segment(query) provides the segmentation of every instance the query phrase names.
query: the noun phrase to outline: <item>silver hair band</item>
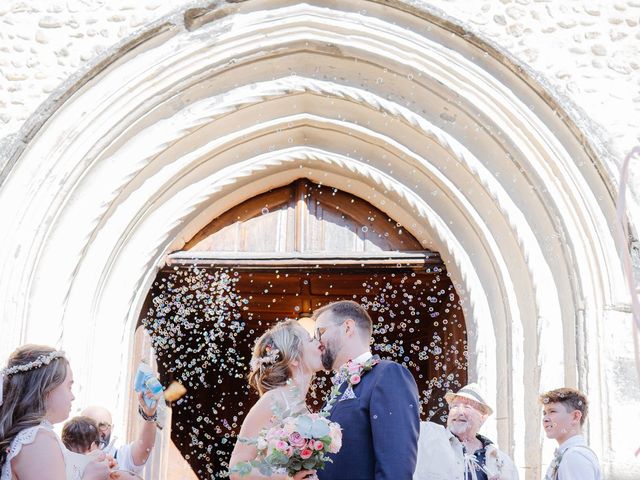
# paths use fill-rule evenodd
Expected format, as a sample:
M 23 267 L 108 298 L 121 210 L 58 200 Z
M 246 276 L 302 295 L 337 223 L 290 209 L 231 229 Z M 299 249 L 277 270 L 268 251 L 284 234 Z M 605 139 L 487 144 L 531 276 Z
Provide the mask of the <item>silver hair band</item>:
M 21 373 L 40 368 L 51 363 L 55 359 L 64 357 L 65 352 L 61 351 L 53 351 L 49 353 L 41 355 L 31 362 L 24 364 L 15 365 L 12 367 L 5 368 L 0 371 L 0 407 L 3 403 L 3 394 L 4 376 L 8 377 L 17 373 Z

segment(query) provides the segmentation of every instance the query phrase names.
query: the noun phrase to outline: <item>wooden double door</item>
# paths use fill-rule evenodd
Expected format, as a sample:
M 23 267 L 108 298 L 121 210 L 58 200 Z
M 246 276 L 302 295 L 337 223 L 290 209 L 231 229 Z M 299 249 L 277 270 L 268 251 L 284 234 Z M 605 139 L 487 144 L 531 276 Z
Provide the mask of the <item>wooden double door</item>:
M 225 213 L 202 230 L 181 251 L 172 253 L 151 289 L 141 321 L 151 335 L 163 382 L 178 379 L 188 387 L 188 394 L 173 407 L 172 440 L 200 478 L 219 477 L 224 472 L 242 420 L 257 397 L 245 384 L 254 340 L 277 321 L 293 317 L 307 326 L 310 314 L 320 306 L 339 299 L 351 299 L 363 304 L 374 320 L 373 352 L 406 365 L 412 371 L 420 390 L 423 418 L 443 422 L 446 411 L 443 394 L 466 383 L 466 328 L 457 293 L 437 252 L 427 251 L 402 226 L 363 199 L 304 180 L 261 194 Z M 319 375 L 308 399 L 311 408 L 320 408 L 327 389 L 327 375 Z

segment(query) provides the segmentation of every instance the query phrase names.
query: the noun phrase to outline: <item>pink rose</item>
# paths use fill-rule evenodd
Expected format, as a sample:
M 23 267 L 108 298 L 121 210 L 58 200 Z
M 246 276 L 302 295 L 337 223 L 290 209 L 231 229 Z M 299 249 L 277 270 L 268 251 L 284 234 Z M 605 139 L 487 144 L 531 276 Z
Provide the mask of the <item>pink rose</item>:
M 306 442 L 305 440 L 299 432 L 294 432 L 289 435 L 289 443 L 294 447 L 302 447 L 304 446 Z
M 361 379 L 360 375 L 356 374 L 355 374 L 350 377 L 350 383 L 353 385 L 355 385 L 359 383 Z
M 314 446 L 315 450 L 319 451 L 323 450 L 324 446 L 323 442 L 318 440 L 319 441 L 315 441 Z
M 282 452 L 286 452 L 289 446 L 286 441 L 280 440 L 276 442 L 276 449 L 282 451 Z
M 311 457 L 313 453 L 313 451 L 312 450 L 308 448 L 303 448 L 300 453 L 300 457 L 303 459 L 307 459 Z
M 361 368 L 359 364 L 349 364 L 348 367 L 348 373 L 350 374 L 359 373 L 360 369 Z
M 335 423 L 331 423 L 330 427 L 330 431 L 331 443 L 328 449 L 330 453 L 337 453 L 341 449 L 342 443 L 342 433 L 339 425 Z
M 269 440 L 268 445 L 268 451 L 271 452 L 275 450 L 278 450 L 278 444 L 279 440 L 271 439 L 273 440 Z

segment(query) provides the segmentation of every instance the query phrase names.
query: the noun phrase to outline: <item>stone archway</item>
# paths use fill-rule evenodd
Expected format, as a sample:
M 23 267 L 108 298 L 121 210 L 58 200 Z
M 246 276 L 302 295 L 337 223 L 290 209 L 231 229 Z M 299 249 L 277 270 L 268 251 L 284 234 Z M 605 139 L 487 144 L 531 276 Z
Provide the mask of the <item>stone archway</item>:
M 356 301 L 368 310 L 374 322 L 372 352 L 403 364 L 412 372 L 419 387 L 422 419 L 444 423 L 446 416 L 445 392 L 461 388 L 467 382 L 466 326 L 458 295 L 437 252 L 425 251 L 403 226 L 363 200 L 343 192 L 301 179 L 250 199 L 230 209 L 201 230 L 181 251 L 170 253 L 167 265 L 157 274 L 141 315 L 146 330 L 151 334 L 160 374 L 165 384 L 177 378 L 189 391 L 172 410 L 172 440 L 202 479 L 221 475 L 228 467 L 227 463 L 243 420 L 257 397 L 247 383 L 248 363 L 255 340 L 276 321 L 298 319 L 313 335 L 312 311 L 330 302 L 344 299 Z M 319 375 L 307 400 L 311 408 L 318 411 L 327 392 L 328 375 Z
M 498 414 L 488 428 L 530 478 L 539 477 L 542 445 L 539 424 L 524 419 L 535 416 L 538 391 L 566 383 L 588 390 L 594 404 L 589 425 L 591 442 L 599 453 L 622 450 L 616 434 L 625 422 L 609 412 L 608 397 L 615 388 L 616 359 L 606 352 L 618 334 L 607 329 L 607 322 L 631 321 L 625 310 L 624 284 L 613 240 L 613 163 L 585 140 L 596 133 L 582 130 L 570 112 L 563 111 L 539 83 L 487 43 L 431 11 L 413 6 L 409 1 L 346 0 L 333 3 L 249 0 L 178 12 L 110 52 L 47 106 L 51 114 L 30 123 L 32 129 L 16 140 L 1 178 L 0 207 L 6 213 L 0 248 L 3 253 L 0 280 L 2 317 L 19 325 L 0 340 L 3 352 L 22 341 L 60 342 L 76 359 L 108 358 L 107 367 L 88 363 L 77 370 L 81 403 L 126 391 L 134 327 L 146 293 L 166 254 L 177 249 L 216 216 L 252 196 L 303 177 L 358 195 L 403 224 L 425 247 L 440 252 L 462 298 L 470 339 L 469 375 L 492 393 Z M 123 393 L 111 402 L 123 424 L 127 418 Z M 605 469 L 626 468 L 615 455 L 600 455 L 610 462 Z

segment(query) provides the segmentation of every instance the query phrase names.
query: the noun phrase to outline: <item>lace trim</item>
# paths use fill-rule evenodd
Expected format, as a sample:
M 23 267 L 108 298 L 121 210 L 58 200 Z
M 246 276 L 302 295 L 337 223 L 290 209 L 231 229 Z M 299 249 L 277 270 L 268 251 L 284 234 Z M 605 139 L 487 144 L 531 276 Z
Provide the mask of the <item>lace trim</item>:
M 53 430 L 48 424 L 41 424 L 21 431 L 13 440 L 11 443 L 5 464 L 3 465 L 0 477 L 0 480 L 11 480 L 12 478 L 11 462 L 20 452 L 23 446 L 34 442 L 39 430 L 42 429 Z

